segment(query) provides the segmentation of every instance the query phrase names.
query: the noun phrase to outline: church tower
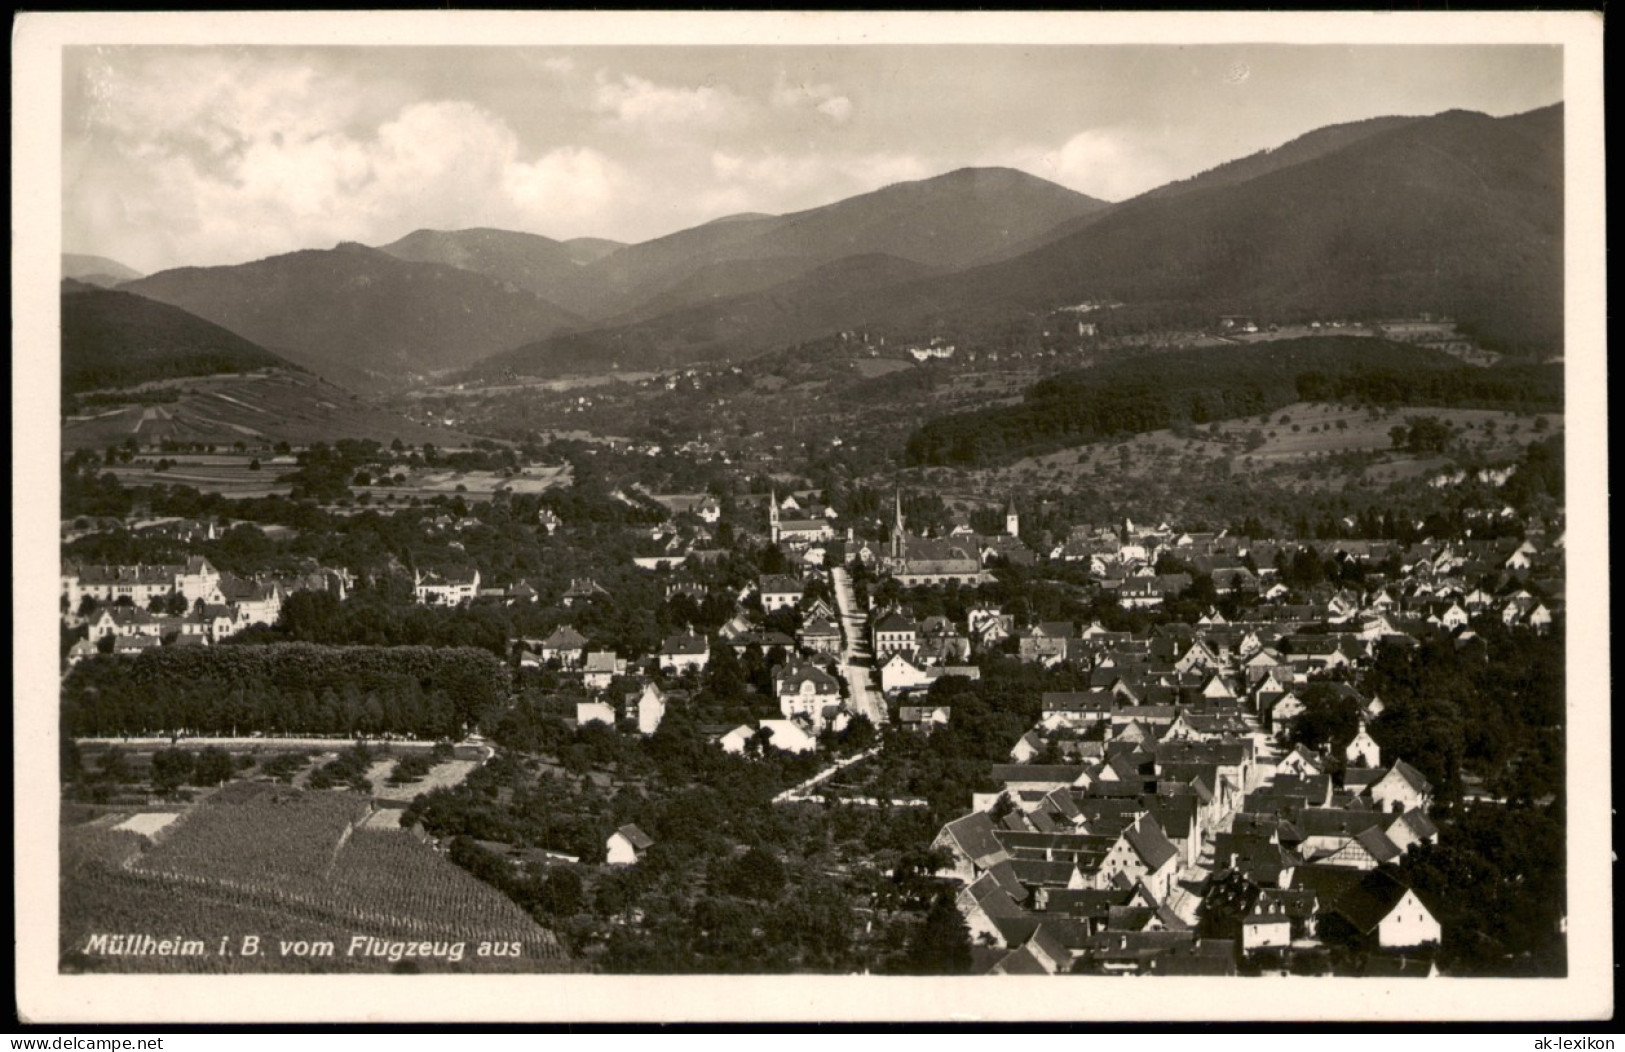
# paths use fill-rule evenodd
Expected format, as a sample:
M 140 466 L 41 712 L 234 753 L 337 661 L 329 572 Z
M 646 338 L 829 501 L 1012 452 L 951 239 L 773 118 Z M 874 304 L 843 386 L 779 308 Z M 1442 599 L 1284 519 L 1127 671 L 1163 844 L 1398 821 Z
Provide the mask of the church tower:
M 1019 536 L 1019 518 L 1012 496 L 1007 505 L 1005 520 L 1006 533 L 1013 538 Z
M 901 502 L 901 491 L 898 487 L 895 498 L 894 523 L 892 528 L 891 547 L 892 558 L 903 559 L 903 541 L 905 522 Z
M 779 505 L 776 498 L 776 487 L 772 487 L 770 491 L 769 517 L 770 539 L 772 544 L 777 545 L 780 539 Z

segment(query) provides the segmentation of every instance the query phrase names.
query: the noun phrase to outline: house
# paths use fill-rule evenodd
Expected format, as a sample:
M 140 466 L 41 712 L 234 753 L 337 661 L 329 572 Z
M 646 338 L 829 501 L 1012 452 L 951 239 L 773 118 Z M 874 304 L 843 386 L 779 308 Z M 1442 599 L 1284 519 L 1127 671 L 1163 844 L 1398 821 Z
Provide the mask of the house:
M 722 510 L 720 504 L 715 497 L 707 496 L 694 506 L 694 513 L 704 522 L 708 524 L 716 524 L 720 519 Z
M 630 696 L 627 707 L 627 715 L 637 723 L 639 733 L 645 736 L 654 734 L 663 720 L 667 705 L 667 696 L 655 683 L 647 683 L 641 691 Z
M 1248 954 L 1264 949 L 1289 947 L 1294 939 L 1312 938 L 1315 930 L 1315 916 L 1318 906 L 1314 890 L 1296 889 L 1261 888 L 1253 905 L 1243 919 L 1241 926 L 1243 952 Z
M 797 637 L 798 645 L 805 651 L 816 654 L 838 655 L 841 651 L 841 633 L 839 627 L 827 617 L 814 617 L 810 615 L 799 631 Z
M 918 636 L 917 627 L 913 620 L 894 609 L 878 618 L 874 623 L 872 631 L 874 653 L 878 661 L 894 653 L 900 652 L 912 652 L 918 648 Z
M 551 509 L 543 508 L 538 511 L 537 521 L 539 527 L 549 535 L 553 534 L 562 525 L 562 521 Z
M 472 602 L 479 590 L 480 575 L 478 568 L 464 570 L 450 570 L 443 573 L 431 571 L 427 573 L 419 571 L 414 572 L 414 592 L 416 601 L 421 605 L 438 606 L 460 606 Z M 234 602 L 241 602 L 228 594 L 227 599 Z
M 838 710 L 841 704 L 840 682 L 833 676 L 810 662 L 794 662 L 773 670 L 772 681 L 781 712 L 785 718 L 803 721 L 816 733 L 822 729 L 834 710 Z
M 1100 873 L 1103 880 L 1115 879 L 1120 875 L 1131 883 L 1143 883 L 1159 901 L 1167 898 L 1178 866 L 1179 851 L 1168 839 L 1155 819 L 1143 814 L 1124 830 L 1101 864 Z
M 66 659 L 68 666 L 71 667 L 87 657 L 94 656 L 98 652 L 94 644 L 87 640 L 79 640 L 70 647 Z
M 541 642 L 540 655 L 543 662 L 558 661 L 563 668 L 573 669 L 581 663 L 589 641 L 570 625 L 562 625 Z
M 615 709 L 607 703 L 601 702 L 578 702 L 576 708 L 576 719 L 578 726 L 585 726 L 594 723 L 600 723 L 614 727 L 617 721 Z
M 1413 810 L 1427 811 L 1432 801 L 1432 787 L 1424 775 L 1403 760 L 1397 760 L 1392 768 L 1381 778 L 1371 785 L 1370 792 L 1373 806 L 1386 811 L 1404 813 Z
M 938 872 L 938 876 L 953 878 L 967 885 L 999 862 L 1008 862 L 1011 858 L 995 834 L 995 827 L 991 816 L 981 811 L 975 811 L 945 825 L 931 844 L 932 849 L 941 848 L 947 852 L 950 860 L 948 867 Z
M 1386 949 L 1410 948 L 1441 943 L 1441 928 L 1433 914 L 1412 889 L 1383 869 L 1363 871 L 1311 865 L 1296 869 L 1293 878 L 1294 886 L 1314 890 L 1321 909 L 1320 933 L 1325 937 L 1340 929 L 1368 945 Z
M 1027 632 L 1019 634 L 1019 655 L 1023 661 L 1042 661 L 1066 656 L 1067 641 L 1076 636 L 1075 626 L 1070 622 L 1045 622 L 1036 625 Z
M 664 642 L 658 656 L 660 668 L 669 674 L 704 671 L 709 661 L 709 643 L 706 637 L 686 633 L 668 637 Z
M 800 604 L 804 589 L 801 580 L 785 575 L 764 575 L 759 580 L 758 591 L 764 610 L 769 613 L 782 609 L 794 609 Z
M 606 840 L 606 863 L 612 865 L 634 865 L 655 842 L 634 824 L 627 824 L 619 828 Z
M 1345 749 L 1345 758 L 1348 765 L 1352 767 L 1377 768 L 1381 766 L 1379 745 L 1369 735 L 1363 715 L 1359 722 L 1357 733 Z
M 879 675 L 882 693 L 889 695 L 904 691 L 927 687 L 936 677 L 931 674 L 932 670 L 916 660 L 910 653 L 898 650 L 891 653 L 881 665 Z
M 587 579 L 573 579 L 569 588 L 562 597 L 563 604 L 568 608 L 588 602 L 600 597 L 608 595 L 608 591 L 589 578 Z
M 946 726 L 951 716 L 952 706 L 900 706 L 898 714 L 899 725 L 904 729 L 928 732 L 938 727 Z
M 114 639 L 112 653 L 121 656 L 131 656 L 162 646 L 161 640 L 155 636 L 145 635 L 135 635 L 133 636 L 119 636 Z
M 625 668 L 625 662 L 612 652 L 590 652 L 582 665 L 584 684 L 588 689 L 595 690 L 607 689 L 615 676 L 622 674 Z
M 767 734 L 771 747 L 790 753 L 803 754 L 815 751 L 817 742 L 814 737 L 793 720 L 759 720 L 759 731 Z
M 755 734 L 756 730 L 745 723 L 727 732 L 718 738 L 718 743 L 725 753 L 736 755 L 742 754 L 745 750 L 746 745 Z
M 106 638 L 127 638 L 139 636 L 150 636 L 157 640 L 161 635 L 159 618 L 139 606 L 106 606 L 97 610 L 91 617 L 89 623 L 89 639 L 94 642 Z
M 206 558 L 201 556 L 192 556 L 176 575 L 174 587 L 186 600 L 189 605 L 201 600 L 207 603 L 223 603 L 225 598 L 220 591 L 220 574 Z
M 165 598 L 175 592 L 177 579 L 184 571 L 184 567 L 171 565 L 101 566 L 80 566 L 70 563 L 62 569 L 63 590 L 71 609 L 77 609 L 83 596 L 88 596 L 103 604 L 112 604 L 125 597 L 137 606 L 146 607 L 156 598 Z

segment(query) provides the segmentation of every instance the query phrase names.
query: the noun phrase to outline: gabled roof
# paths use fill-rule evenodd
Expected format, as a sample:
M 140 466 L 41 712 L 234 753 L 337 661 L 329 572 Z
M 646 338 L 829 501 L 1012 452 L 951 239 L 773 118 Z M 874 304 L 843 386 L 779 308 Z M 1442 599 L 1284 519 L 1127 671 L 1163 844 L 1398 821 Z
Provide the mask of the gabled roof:
M 542 642 L 542 647 L 546 649 L 565 650 L 579 650 L 585 648 L 589 641 L 570 625 L 563 625 L 558 628 Z
M 708 642 L 705 637 L 685 634 L 681 634 L 668 637 L 664 642 L 661 653 L 670 656 L 687 656 L 700 655 L 708 653 Z
M 1020 975 L 1031 976 L 1051 974 L 1049 969 L 1045 967 L 1029 944 L 1024 944 L 1006 955 L 995 964 L 990 974 L 1003 975 Z
M 914 622 L 894 609 L 875 624 L 875 630 L 879 632 L 913 632 L 917 630 Z
M 995 835 L 995 826 L 990 816 L 984 812 L 977 811 L 950 822 L 942 830 L 960 847 L 962 852 L 980 866 L 986 868 L 998 862 L 1007 861 L 1009 857 Z
M 1315 865 L 1300 868 L 1294 877 L 1294 886 L 1315 889 L 1324 912 L 1331 912 L 1341 916 L 1362 934 L 1371 933 L 1411 889 L 1383 869 L 1357 870 Z
M 627 840 L 636 851 L 640 852 L 652 846 L 655 841 L 633 824 L 627 824 L 617 829 L 617 833 Z
M 1154 872 L 1179 854 L 1155 819 L 1146 817 L 1137 821 L 1123 833 L 1125 838 L 1149 870 Z
M 1431 794 L 1432 787 L 1426 778 L 1415 768 L 1402 759 L 1395 761 L 1391 771 L 1406 781 L 1417 792 L 1424 794 Z
M 1402 852 L 1378 825 L 1360 832 L 1354 839 L 1380 864 L 1393 861 L 1401 856 Z

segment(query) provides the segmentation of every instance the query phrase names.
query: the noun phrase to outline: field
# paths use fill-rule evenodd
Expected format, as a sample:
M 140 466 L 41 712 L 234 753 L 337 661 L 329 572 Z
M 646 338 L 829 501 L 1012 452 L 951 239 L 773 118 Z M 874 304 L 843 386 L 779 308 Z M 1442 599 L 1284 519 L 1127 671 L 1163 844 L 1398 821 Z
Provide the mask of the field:
M 1167 429 L 1146 433 L 1124 442 L 1092 444 L 1020 460 L 1007 467 L 974 473 L 990 493 L 1013 484 L 1063 487 L 1081 480 L 1147 481 L 1182 470 L 1269 478 L 1272 482 L 1307 490 L 1332 490 L 1359 483 L 1385 484 L 1441 470 L 1450 463 L 1447 457 L 1394 451 L 1390 430 L 1413 416 L 1432 416 L 1452 426 L 1456 436 L 1451 447 L 1490 457 L 1510 458 L 1533 440 L 1563 432 L 1561 414 L 1542 414 L 1544 429 L 1536 425 L 1537 415 L 1488 410 L 1403 408 L 1375 411 L 1335 405 L 1297 403 L 1264 417 L 1229 420 L 1179 433 Z M 1358 455 L 1342 467 L 1333 459 L 1346 454 Z
M 568 486 L 572 480 L 569 466 L 528 466 L 516 475 L 509 476 L 489 471 L 460 471 L 425 469 L 404 472 L 404 481 L 385 487 L 374 487 L 360 492 L 372 492 L 375 499 L 388 496 L 429 498 L 434 496 L 463 494 L 475 498 L 489 498 L 499 491 L 517 494 L 538 494 L 553 488 Z
M 398 961 L 346 953 L 356 936 L 464 944 L 460 962 L 443 955 L 410 962 L 408 970 L 555 971 L 573 967 L 554 938 L 508 899 L 446 860 L 433 845 L 399 829 L 369 825 L 367 799 L 342 791 L 317 793 L 260 783 L 234 783 L 199 802 L 144 852 L 142 837 L 110 828 L 125 817 L 115 813 L 63 827 L 61 952 L 64 971 L 377 971 L 394 969 Z M 161 938 L 202 940 L 206 952 L 190 957 L 126 957 L 91 945 L 92 936 L 105 933 L 150 933 Z M 263 952 L 253 957 L 219 951 L 222 937 L 232 948 L 245 936 L 259 936 Z M 282 939 L 318 944 L 312 954 L 279 946 Z M 478 955 L 482 943 L 512 951 L 500 957 Z M 336 951 L 323 958 L 319 944 L 330 940 Z
M 264 456 L 258 459 L 259 468 L 254 468 L 255 456 L 247 454 L 189 454 L 177 453 L 163 456 L 138 456 L 127 464 L 117 464 L 104 469 L 116 476 L 121 484 L 128 487 L 164 484 L 186 485 L 203 492 L 216 493 L 233 498 L 263 497 L 275 494 L 286 495 L 291 492 L 291 483 L 278 482 L 278 476 L 297 469 L 295 458 Z M 157 470 L 160 459 L 168 459 L 170 466 L 162 471 Z
M 306 890 L 314 877 L 325 876 L 337 853 L 367 809 L 365 798 L 345 793 L 317 793 L 253 783 L 235 783 L 220 790 L 187 813 L 158 845 L 144 855 L 134 868 L 144 872 L 247 889 L 281 891 Z
M 479 763 L 472 760 L 454 760 L 436 765 L 421 780 L 401 785 L 390 785 L 388 777 L 398 758 L 398 754 L 375 763 L 366 774 L 374 788 L 372 796 L 377 799 L 393 801 L 410 801 L 418 795 L 442 788 L 449 788 L 462 782 Z
M 63 419 L 63 449 L 102 449 L 134 437 L 144 445 L 155 445 L 165 440 L 230 446 L 238 440 L 262 449 L 282 440 L 296 446 L 344 438 L 373 439 L 387 445 L 396 437 L 413 446 L 428 442 L 445 449 L 471 446 L 471 436 L 409 419 L 376 407 L 345 390 L 304 373 L 266 370 L 258 372 L 168 381 L 148 386 L 176 400 L 151 404 L 132 403 Z

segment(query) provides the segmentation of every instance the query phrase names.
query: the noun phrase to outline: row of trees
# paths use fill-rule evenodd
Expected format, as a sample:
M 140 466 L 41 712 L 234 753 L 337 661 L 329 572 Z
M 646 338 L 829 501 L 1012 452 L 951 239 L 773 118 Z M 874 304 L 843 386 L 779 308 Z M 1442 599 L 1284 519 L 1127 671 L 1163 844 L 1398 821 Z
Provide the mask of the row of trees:
M 62 686 L 63 733 L 74 736 L 162 734 L 184 731 L 204 735 L 293 734 L 396 734 L 425 739 L 460 736 L 483 723 L 494 723 L 509 698 L 509 673 L 505 665 L 487 651 L 468 648 L 392 647 L 328 647 L 303 644 L 206 648 L 157 648 L 129 658 L 95 656 L 76 665 Z

